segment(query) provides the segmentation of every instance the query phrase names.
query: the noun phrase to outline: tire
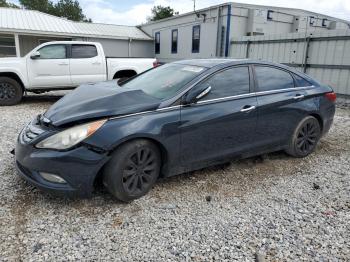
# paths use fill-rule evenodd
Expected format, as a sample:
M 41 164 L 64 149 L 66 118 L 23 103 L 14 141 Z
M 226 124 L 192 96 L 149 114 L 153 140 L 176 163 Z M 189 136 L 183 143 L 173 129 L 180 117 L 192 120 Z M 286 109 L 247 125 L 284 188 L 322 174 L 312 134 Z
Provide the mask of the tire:
M 118 199 L 125 202 L 128 202 L 141 197 L 147 193 L 153 186 L 159 176 L 161 164 L 161 157 L 157 146 L 148 140 L 141 139 L 129 142 L 119 147 L 112 155 L 110 160 L 105 167 L 103 173 L 103 183 L 107 190 Z
M 131 77 L 122 77 L 118 79 L 117 80 L 118 85 L 121 84 L 130 78 Z
M 288 147 L 285 151 L 290 155 L 296 157 L 305 157 L 313 152 L 318 142 L 321 137 L 321 129 L 319 121 L 313 116 L 308 116 L 301 121 L 296 128 L 290 140 Z
M 0 106 L 9 106 L 18 104 L 21 100 L 23 96 L 23 89 L 21 85 L 15 80 L 11 78 L 7 77 L 0 77 Z

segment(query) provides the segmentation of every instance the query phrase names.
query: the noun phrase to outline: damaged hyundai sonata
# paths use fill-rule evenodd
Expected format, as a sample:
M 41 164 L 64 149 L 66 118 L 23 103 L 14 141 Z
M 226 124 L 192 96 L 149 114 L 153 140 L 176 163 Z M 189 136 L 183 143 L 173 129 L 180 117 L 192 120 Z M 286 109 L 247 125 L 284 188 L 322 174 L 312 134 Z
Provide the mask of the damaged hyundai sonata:
M 67 196 L 72 195 L 88 196 L 92 194 L 96 180 L 101 180 L 110 193 L 122 201 L 129 201 L 142 196 L 148 192 L 160 176 L 166 177 L 229 161 L 235 157 L 241 158 L 274 151 L 283 150 L 295 157 L 304 157 L 313 152 L 320 138 L 329 130 L 334 117 L 336 96 L 330 87 L 322 85 L 308 76 L 293 69 L 282 65 L 259 61 L 224 59 L 200 59 L 169 63 L 141 74 L 118 85 L 113 81 L 81 86 L 58 101 L 42 115 L 37 116 L 19 134 L 15 154 L 18 173 L 25 179 L 39 188 Z

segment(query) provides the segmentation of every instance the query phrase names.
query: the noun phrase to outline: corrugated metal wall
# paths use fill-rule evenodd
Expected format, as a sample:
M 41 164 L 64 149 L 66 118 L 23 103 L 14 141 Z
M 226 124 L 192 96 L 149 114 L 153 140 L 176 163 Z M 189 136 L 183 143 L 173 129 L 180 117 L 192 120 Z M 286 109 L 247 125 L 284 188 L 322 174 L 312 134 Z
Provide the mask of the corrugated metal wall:
M 276 35 L 245 37 L 234 39 L 231 42 L 230 56 L 234 58 L 247 58 L 263 60 L 287 64 L 296 68 L 308 74 L 323 83 L 331 85 L 337 93 L 341 94 L 350 95 L 350 30 L 331 30 L 326 32 L 298 33 Z

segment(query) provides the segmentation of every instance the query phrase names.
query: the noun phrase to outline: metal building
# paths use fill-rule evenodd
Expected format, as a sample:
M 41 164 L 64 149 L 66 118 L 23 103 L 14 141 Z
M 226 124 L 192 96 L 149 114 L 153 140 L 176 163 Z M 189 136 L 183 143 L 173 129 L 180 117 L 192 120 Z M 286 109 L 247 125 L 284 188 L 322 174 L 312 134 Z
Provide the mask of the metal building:
M 325 15 L 298 9 L 233 3 L 226 3 L 192 12 L 153 22 L 150 22 L 140 26 L 142 30 L 155 39 L 154 47 L 157 58 L 162 62 L 166 62 L 183 59 L 194 58 L 200 58 L 221 57 L 230 56 L 230 39 L 246 36 L 282 34 L 291 33 L 308 33 L 338 29 L 348 29 L 350 22 Z
M 90 23 L 75 22 L 47 14 L 38 11 L 7 8 L 0 8 L 0 57 L 9 56 L 24 56 L 31 50 L 38 45 L 44 42 L 56 40 L 83 40 L 100 42 L 103 46 L 107 56 L 126 57 L 154 57 L 153 39 L 138 28 L 134 26 L 130 26 Z
M 321 31 L 309 33 L 294 33 L 263 36 L 248 36 L 231 39 L 231 57 L 236 58 L 248 58 L 260 60 L 264 60 L 282 63 L 295 68 L 308 74 L 323 83 L 332 86 L 338 94 L 350 95 L 350 29 L 345 30 L 337 30 Z

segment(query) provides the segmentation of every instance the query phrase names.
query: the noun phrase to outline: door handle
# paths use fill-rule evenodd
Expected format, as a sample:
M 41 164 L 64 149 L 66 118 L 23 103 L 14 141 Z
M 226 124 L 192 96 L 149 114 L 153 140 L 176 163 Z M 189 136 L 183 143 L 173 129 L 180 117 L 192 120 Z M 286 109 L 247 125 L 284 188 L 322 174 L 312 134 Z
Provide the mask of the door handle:
M 68 65 L 68 63 L 66 63 L 62 62 L 64 63 L 60 63 L 57 65 L 63 65 L 61 66 L 65 65 L 64 66 Z
M 292 98 L 295 99 L 301 99 L 305 97 L 306 96 L 301 94 L 297 94 Z
M 256 107 L 257 106 L 252 106 L 246 105 L 248 106 L 244 106 L 240 111 L 241 112 L 246 112 L 246 113 L 251 111 L 255 109 Z
M 94 62 L 91 64 L 96 65 L 101 65 L 101 63 L 99 62 Z

